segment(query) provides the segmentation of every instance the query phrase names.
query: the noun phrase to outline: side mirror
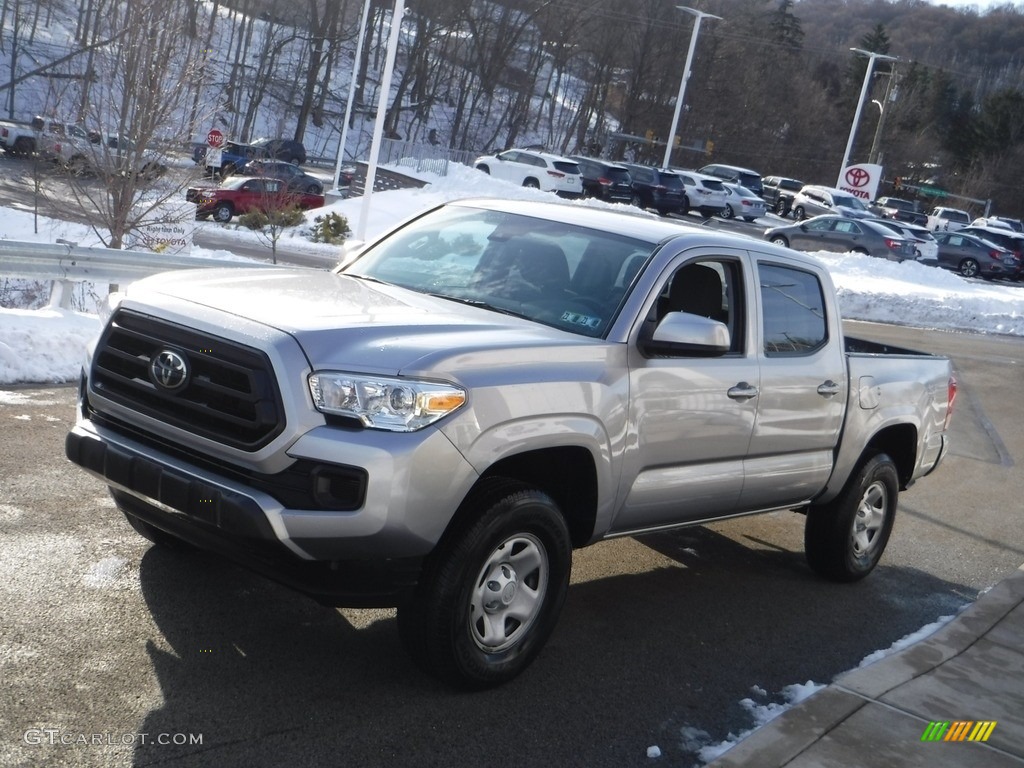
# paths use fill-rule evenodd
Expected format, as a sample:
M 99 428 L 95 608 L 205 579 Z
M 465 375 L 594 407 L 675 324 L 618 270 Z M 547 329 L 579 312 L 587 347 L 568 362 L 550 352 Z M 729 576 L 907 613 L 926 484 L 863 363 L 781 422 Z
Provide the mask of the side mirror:
M 703 317 L 683 312 L 669 312 L 658 324 L 651 336 L 651 342 L 656 346 L 669 347 L 680 352 L 698 353 L 713 356 L 722 355 L 729 351 L 731 344 L 730 334 L 727 326 L 723 323 Z

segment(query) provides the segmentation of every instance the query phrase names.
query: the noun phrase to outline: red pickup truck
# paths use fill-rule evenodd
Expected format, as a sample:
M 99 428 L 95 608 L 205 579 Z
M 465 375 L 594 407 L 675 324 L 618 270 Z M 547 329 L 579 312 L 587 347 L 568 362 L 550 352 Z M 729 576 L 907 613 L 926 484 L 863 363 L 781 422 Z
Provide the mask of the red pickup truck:
M 326 203 L 323 195 L 288 190 L 285 182 L 273 178 L 240 177 L 219 188 L 197 187 L 189 188 L 186 192 L 186 200 L 197 204 L 197 218 L 203 218 L 212 215 L 215 220 L 222 223 L 228 222 L 236 215 L 241 215 L 253 210 L 278 210 L 294 206 L 304 210 L 321 207 Z

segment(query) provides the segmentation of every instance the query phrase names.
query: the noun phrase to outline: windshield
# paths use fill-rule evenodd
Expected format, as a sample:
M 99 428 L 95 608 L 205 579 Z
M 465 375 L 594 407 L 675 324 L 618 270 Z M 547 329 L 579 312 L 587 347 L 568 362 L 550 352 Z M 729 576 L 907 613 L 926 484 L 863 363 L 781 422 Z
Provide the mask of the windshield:
M 851 196 L 844 196 L 834 195 L 833 198 L 835 205 L 853 209 L 866 211 L 867 209 L 864 203 L 858 198 Z
M 511 314 L 585 336 L 600 337 L 608 330 L 624 299 L 654 249 L 653 244 L 598 230 L 510 213 L 450 205 L 426 214 L 369 248 L 356 261 L 340 269 L 340 273 L 374 279 L 416 291 Z

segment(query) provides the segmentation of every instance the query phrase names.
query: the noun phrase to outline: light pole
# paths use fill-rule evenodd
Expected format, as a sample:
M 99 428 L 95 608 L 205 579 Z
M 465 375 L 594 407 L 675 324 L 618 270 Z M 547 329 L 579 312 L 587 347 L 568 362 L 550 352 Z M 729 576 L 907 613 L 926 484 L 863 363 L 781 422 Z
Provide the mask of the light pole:
M 876 59 L 895 61 L 896 57 L 856 48 L 850 48 L 851 51 L 868 56 L 869 60 L 857 106 L 836 185 L 838 188 L 843 182 L 843 176 L 852 150 L 864 102 L 870 83 L 874 66 Z
M 666 149 L 663 166 L 669 167 L 676 132 L 685 95 L 687 82 L 691 72 L 691 65 L 702 20 L 706 18 L 719 19 L 723 18 L 684 6 L 675 6 L 680 10 L 695 15 L 695 20 L 676 103 L 670 131 L 666 143 Z
M 340 175 L 347 139 L 361 62 L 365 33 L 366 23 L 370 8 L 371 0 L 365 0 L 361 16 L 354 62 L 341 134 L 339 141 L 334 177 L 333 188 L 338 189 Z

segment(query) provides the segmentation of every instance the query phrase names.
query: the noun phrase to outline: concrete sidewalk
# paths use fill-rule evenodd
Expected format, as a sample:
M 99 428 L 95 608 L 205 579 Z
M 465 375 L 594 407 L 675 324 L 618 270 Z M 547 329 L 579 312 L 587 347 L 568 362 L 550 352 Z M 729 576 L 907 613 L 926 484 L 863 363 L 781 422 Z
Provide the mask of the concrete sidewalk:
M 865 667 L 841 675 L 833 683 L 759 729 L 706 767 L 711 768 L 819 768 L 825 766 L 838 768 L 919 766 L 930 768 L 1024 768 L 1024 564 L 1021 569 L 991 589 L 940 630 L 905 649 Z M 987 742 L 966 740 L 975 726 L 966 727 L 963 741 L 921 741 L 926 730 L 933 721 L 996 721 Z

